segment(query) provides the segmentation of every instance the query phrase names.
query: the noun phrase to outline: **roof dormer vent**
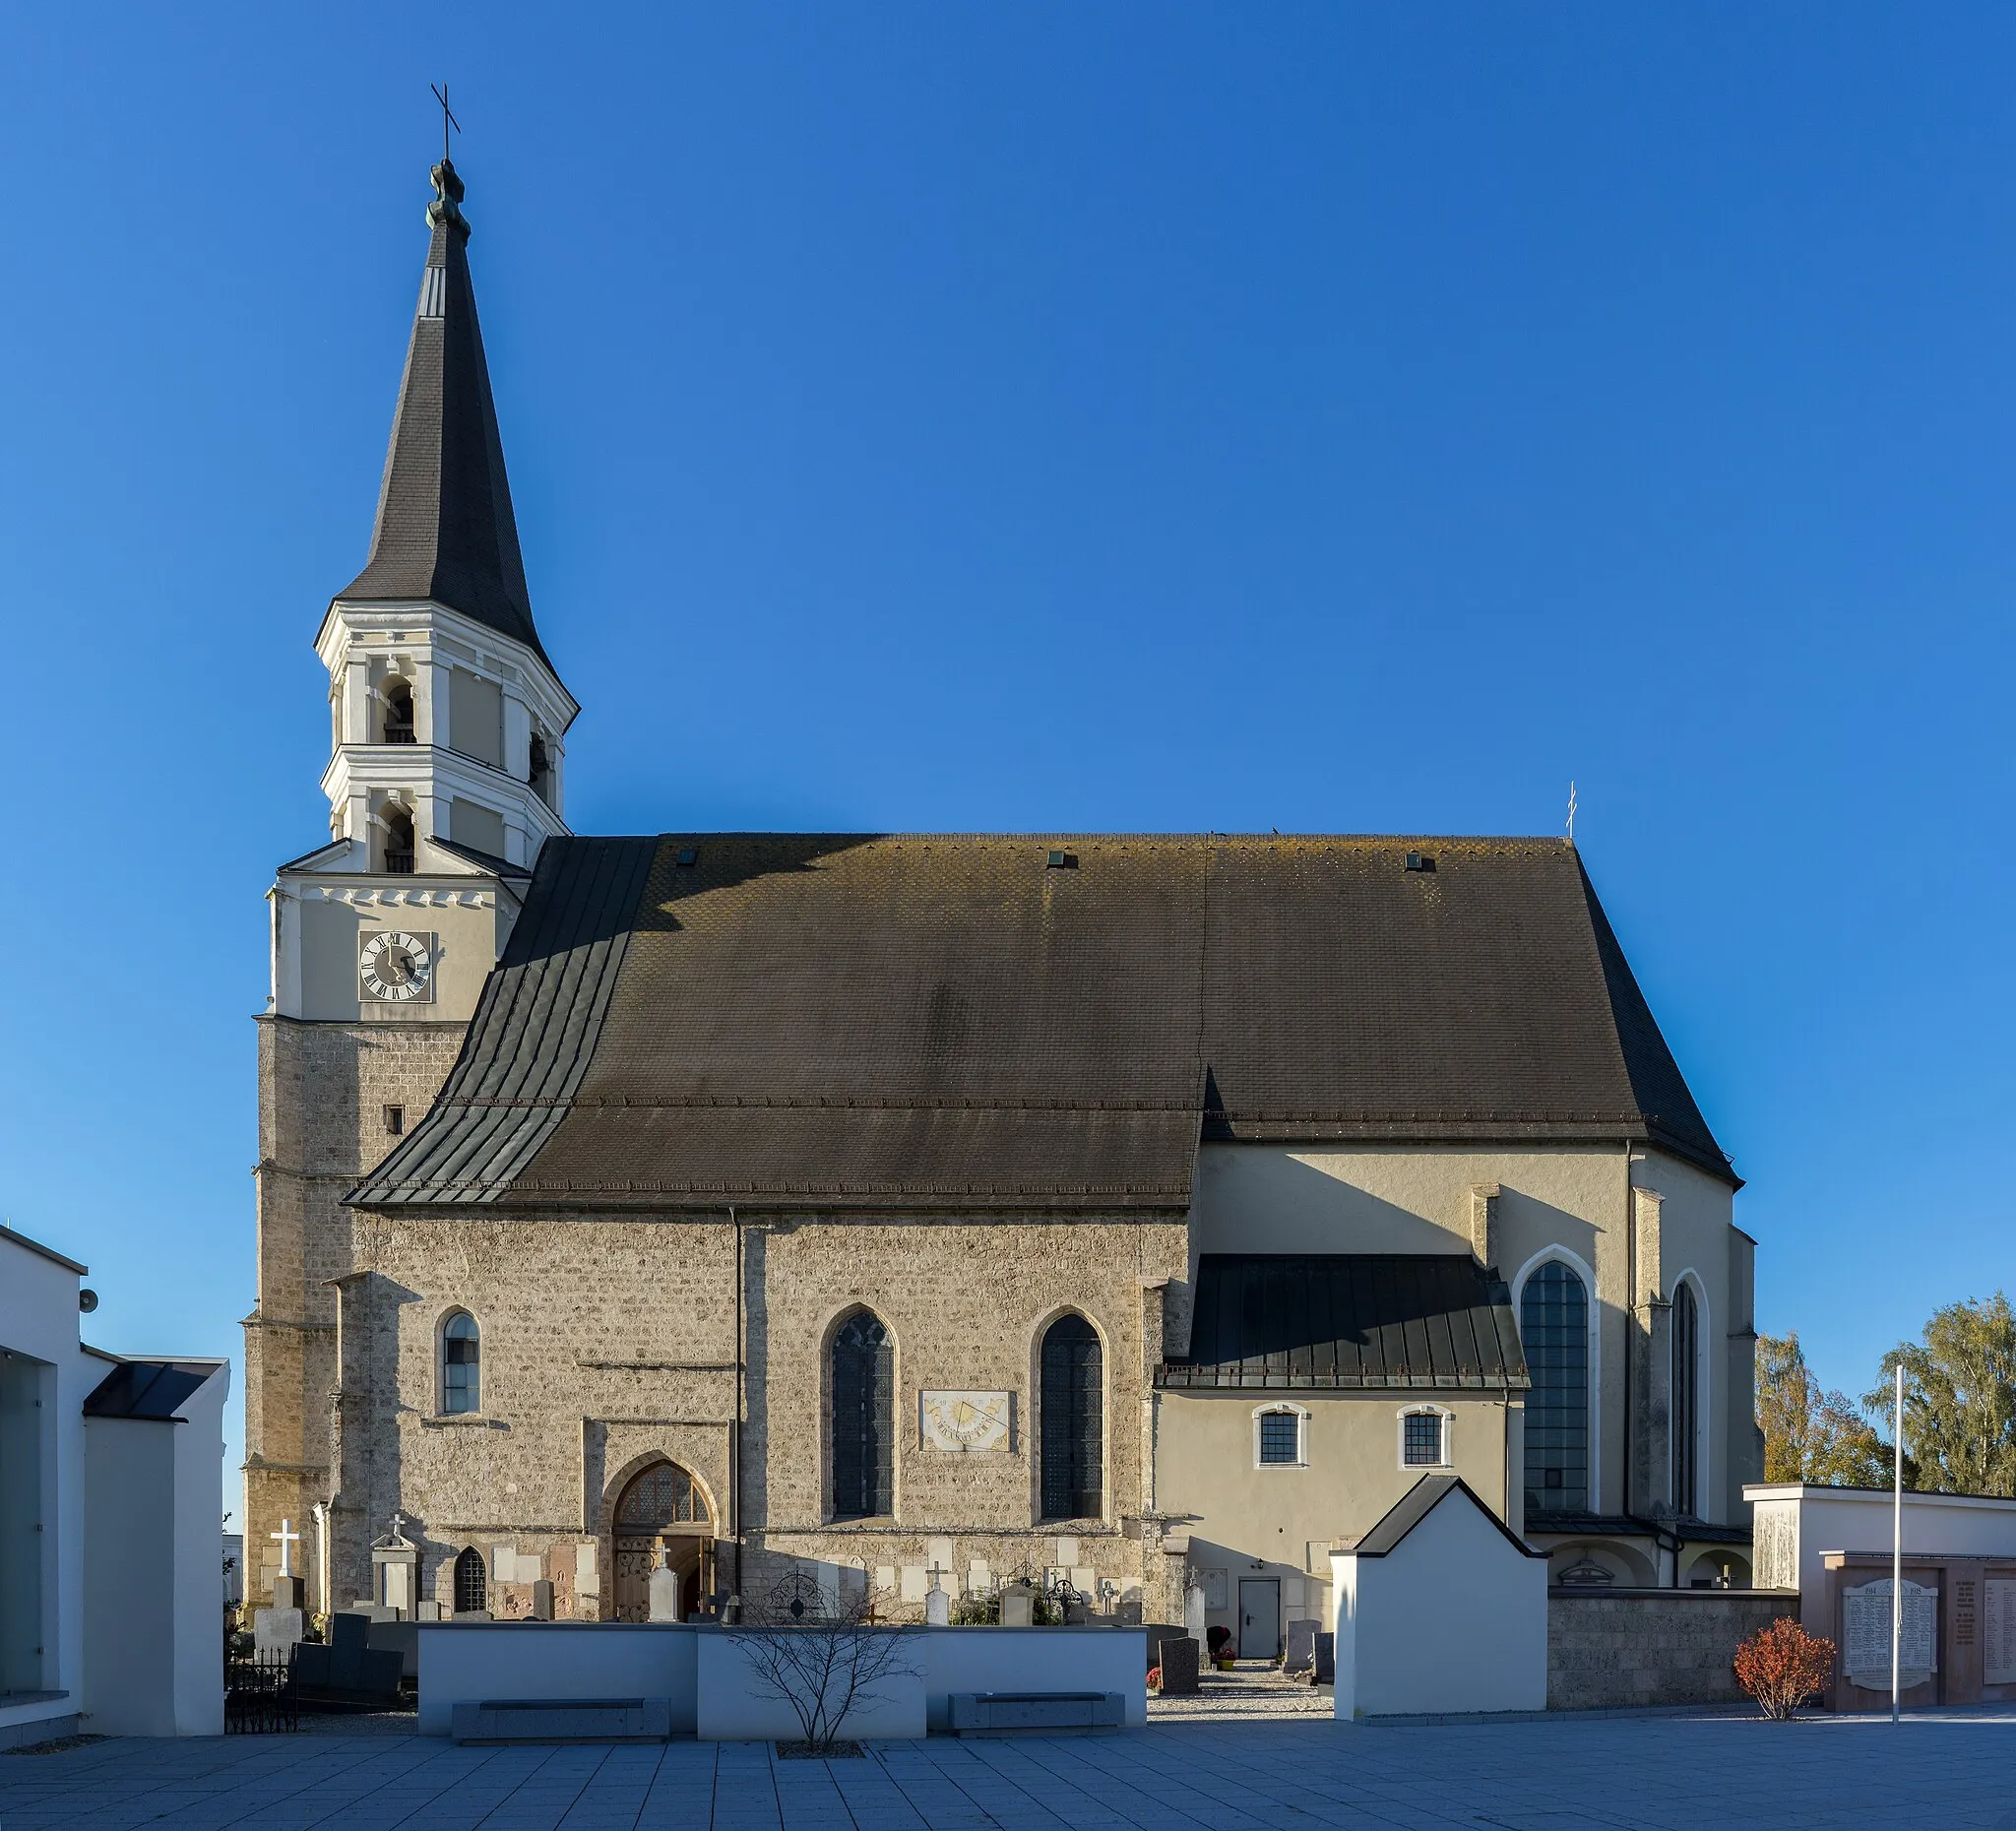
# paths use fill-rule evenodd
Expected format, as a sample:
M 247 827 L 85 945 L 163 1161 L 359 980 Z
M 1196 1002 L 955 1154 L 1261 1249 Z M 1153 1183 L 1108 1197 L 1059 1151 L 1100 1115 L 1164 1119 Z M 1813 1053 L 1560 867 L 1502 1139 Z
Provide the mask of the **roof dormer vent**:
M 1434 855 L 1413 851 L 1406 852 L 1405 863 L 1405 871 L 1433 873 L 1436 869 Z

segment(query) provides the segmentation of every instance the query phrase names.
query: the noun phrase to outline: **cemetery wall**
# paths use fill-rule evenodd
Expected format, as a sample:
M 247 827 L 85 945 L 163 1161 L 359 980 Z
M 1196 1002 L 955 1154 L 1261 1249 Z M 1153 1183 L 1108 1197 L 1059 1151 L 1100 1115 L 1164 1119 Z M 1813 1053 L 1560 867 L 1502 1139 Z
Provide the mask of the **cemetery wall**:
M 866 1568 L 890 1614 L 921 1619 L 927 1566 L 955 1595 L 972 1580 L 1063 1566 L 1118 1610 L 1139 1610 L 1144 1574 L 1163 1580 L 1159 1542 L 1143 1537 L 1151 1367 L 1161 1358 L 1162 1280 L 1183 1272 L 1182 1224 L 1139 1219 L 950 1221 L 910 1217 L 730 1221 L 729 1217 L 592 1219 L 491 1211 L 473 1216 L 363 1215 L 356 1220 L 356 1270 L 342 1281 L 339 1455 L 340 1599 L 368 1595 L 367 1544 L 399 1507 L 424 1535 L 421 1597 L 450 1597 L 449 1564 L 466 1544 L 480 1548 L 493 1574 L 492 1610 L 526 1613 L 535 1578 L 552 1581 L 559 1617 L 606 1616 L 614 1607 L 612 1512 L 631 1475 L 666 1456 L 696 1477 L 724 1538 L 744 1527 L 753 1560 L 739 1587 L 752 1596 L 802 1560 Z M 865 1304 L 895 1342 L 895 1518 L 836 1524 L 828 1506 L 826 1354 L 839 1323 Z M 1066 1309 L 1084 1314 L 1102 1337 L 1106 1509 L 1099 1520 L 1041 1524 L 1036 1470 L 1038 1361 L 1043 1330 Z M 959 1451 L 927 1445 L 919 1417 L 925 1390 L 1009 1392 L 1011 1428 L 998 1448 Z M 450 1418 L 439 1411 L 438 1331 L 452 1310 L 468 1309 L 481 1330 L 481 1411 Z M 738 1307 L 747 1333 L 745 1466 L 734 1464 Z
M 1549 1592 L 1547 1708 L 1566 1710 L 1676 1705 L 1740 1699 L 1732 1665 L 1736 1646 L 1776 1618 L 1797 1615 L 1797 1597 L 1769 1591 L 1690 1590 Z

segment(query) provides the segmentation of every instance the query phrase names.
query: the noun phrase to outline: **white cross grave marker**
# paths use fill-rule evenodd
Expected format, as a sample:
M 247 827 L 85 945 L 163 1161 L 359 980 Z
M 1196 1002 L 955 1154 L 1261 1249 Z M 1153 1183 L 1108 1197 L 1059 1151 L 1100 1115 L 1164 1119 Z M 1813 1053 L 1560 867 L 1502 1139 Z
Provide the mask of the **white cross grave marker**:
M 300 1541 L 303 1536 L 292 1530 L 291 1519 L 284 1517 L 281 1531 L 270 1534 L 269 1538 L 280 1542 L 282 1561 L 280 1575 L 284 1578 L 291 1578 L 294 1574 L 291 1569 L 291 1546 Z
M 404 1527 L 409 1521 L 408 1516 L 404 1515 L 403 1511 L 396 1510 L 391 1517 L 391 1522 L 395 1538 L 405 1540 Z

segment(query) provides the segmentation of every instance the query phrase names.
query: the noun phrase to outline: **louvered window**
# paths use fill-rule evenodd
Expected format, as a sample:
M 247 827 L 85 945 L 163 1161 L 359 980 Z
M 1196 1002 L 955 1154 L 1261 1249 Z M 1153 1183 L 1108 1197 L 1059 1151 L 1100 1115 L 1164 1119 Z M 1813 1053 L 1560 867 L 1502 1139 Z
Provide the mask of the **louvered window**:
M 893 1514 L 894 1432 L 893 1427 L 893 1351 L 883 1324 L 864 1310 L 847 1319 L 836 1335 L 832 1349 L 831 1405 L 832 1514 L 837 1520 L 883 1516 Z
M 454 1566 L 454 1609 L 457 1613 L 469 1613 L 484 1610 L 487 1607 L 487 1585 L 485 1564 L 481 1554 L 473 1546 L 466 1548 L 457 1556 Z
M 1041 1352 L 1041 1496 L 1044 1519 L 1097 1518 L 1102 1516 L 1102 1357 L 1098 1334 L 1082 1316 L 1066 1315 L 1054 1322 L 1044 1336 Z

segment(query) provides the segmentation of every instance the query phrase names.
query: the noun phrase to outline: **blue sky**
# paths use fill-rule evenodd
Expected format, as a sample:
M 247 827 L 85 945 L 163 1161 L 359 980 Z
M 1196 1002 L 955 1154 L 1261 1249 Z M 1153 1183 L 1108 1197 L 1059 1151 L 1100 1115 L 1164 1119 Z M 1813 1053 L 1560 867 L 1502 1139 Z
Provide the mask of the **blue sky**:
M 570 816 L 589 832 L 722 827 L 1557 832 L 1574 778 L 1585 856 L 1665 1028 L 1747 1187 L 1736 1213 L 1759 1241 L 1759 1325 L 1800 1330 L 1823 1380 L 1857 1390 L 1937 1304 L 2009 1282 L 2009 723 L 2016 437 L 2016 15 L 2005 8 L 1222 5 L 473 7 L 66 6 L 24 0 L 0 16 L 0 604 L 15 680 L 0 832 L 7 1018 L 0 1057 L 0 1219 L 92 1262 L 105 1346 L 230 1354 L 253 1298 L 254 1045 L 272 867 L 320 838 L 327 719 L 311 639 L 327 598 L 361 562 L 423 243 L 435 79 L 453 84 L 479 293 L 540 628 L 584 711 L 569 743 Z

